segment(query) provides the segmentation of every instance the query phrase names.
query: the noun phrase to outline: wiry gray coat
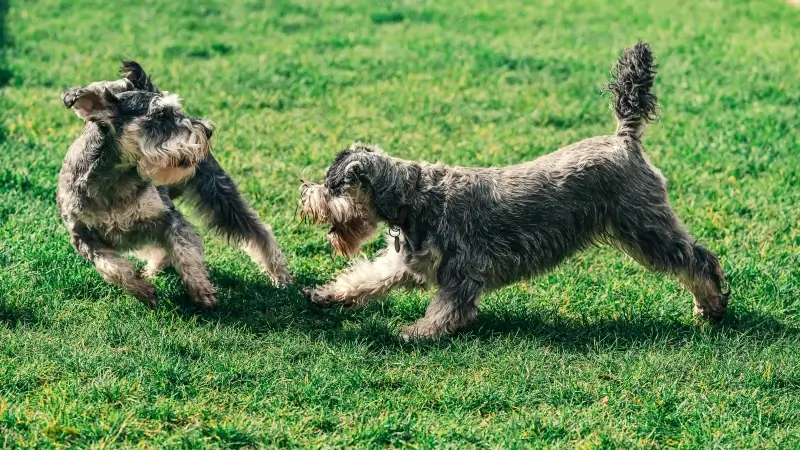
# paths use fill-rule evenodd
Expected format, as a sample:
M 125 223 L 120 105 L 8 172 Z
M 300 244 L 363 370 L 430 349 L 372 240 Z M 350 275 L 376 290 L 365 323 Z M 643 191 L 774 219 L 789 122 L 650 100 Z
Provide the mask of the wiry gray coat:
M 174 265 L 193 301 L 199 306 L 208 307 L 216 303 L 216 290 L 209 280 L 203 261 L 204 252 L 201 240 L 188 220 L 175 207 L 171 199 L 182 195 L 195 205 L 211 227 L 244 248 L 254 261 L 261 265 L 279 286 L 292 281 L 281 252 L 269 226 L 263 223 L 241 195 L 232 179 L 223 171 L 211 153 L 211 125 L 204 120 L 187 116 L 174 95 L 159 91 L 137 63 L 128 60 L 122 67 L 123 79 L 69 88 L 62 93 L 62 101 L 87 122 L 82 133 L 71 145 L 62 165 L 57 190 L 57 202 L 72 244 L 78 253 L 93 263 L 105 280 L 121 286 L 148 306 L 155 307 L 157 303 L 155 288 L 146 278 L 168 265 Z M 120 252 L 132 251 L 149 262 L 144 275 Z
M 649 269 L 676 275 L 694 295 L 696 313 L 712 320 L 721 320 L 727 305 L 727 294 L 720 291 L 724 275 L 716 257 L 689 235 L 668 203 L 666 180 L 644 155 L 641 139 L 646 123 L 657 115 L 656 97 L 651 93 L 656 68 L 648 45 L 640 43 L 624 51 L 608 89 L 614 94 L 613 107 L 618 123 L 616 135 L 588 138 L 530 162 L 501 168 L 464 168 L 407 161 L 388 156 L 378 148 L 357 144 L 340 152 L 326 174 L 324 186 L 305 183 L 301 189 L 303 213 L 332 226 L 329 236 L 338 252 L 354 255 L 375 230 L 378 221 L 386 222 L 399 232 L 399 253 L 390 235 L 388 248 L 374 261 L 359 261 L 329 284 L 303 291 L 314 303 L 356 306 L 383 295 L 395 286 L 439 286 L 424 318 L 405 330 L 405 337 L 435 337 L 459 328 L 476 316 L 480 296 L 485 292 L 548 271 L 573 254 L 594 243 L 605 242 L 622 249 Z

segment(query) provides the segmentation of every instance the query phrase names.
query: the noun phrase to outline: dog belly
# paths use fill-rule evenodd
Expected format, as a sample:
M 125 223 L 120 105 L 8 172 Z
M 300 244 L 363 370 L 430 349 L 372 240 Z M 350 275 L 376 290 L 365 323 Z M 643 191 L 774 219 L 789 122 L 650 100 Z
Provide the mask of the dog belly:
M 496 238 L 489 240 L 482 255 L 475 255 L 473 259 L 485 268 L 487 283 L 494 288 L 500 287 L 545 274 L 559 265 L 566 259 L 589 246 L 591 242 L 592 232 L 567 232 L 552 229 L 548 231 L 509 233 L 495 233 Z

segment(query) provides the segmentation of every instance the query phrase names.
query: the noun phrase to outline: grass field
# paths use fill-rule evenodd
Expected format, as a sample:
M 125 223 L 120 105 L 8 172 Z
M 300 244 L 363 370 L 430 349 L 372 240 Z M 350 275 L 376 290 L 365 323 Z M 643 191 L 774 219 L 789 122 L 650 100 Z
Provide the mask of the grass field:
M 615 0 L 473 1 L 200 1 L 0 0 L 2 60 L 0 68 L 0 442 L 3 448 L 96 447 L 418 447 L 687 448 L 800 448 L 800 81 L 800 9 L 780 0 L 637 1 Z M 644 142 L 650 157 L 670 181 L 671 202 L 694 235 L 721 257 L 733 291 L 729 316 L 719 328 L 693 321 L 690 295 L 671 280 L 646 272 L 629 258 L 605 247 L 580 254 L 549 275 L 486 295 L 476 325 L 439 343 L 402 343 L 397 328 L 423 315 L 430 293 L 398 292 L 360 311 L 318 310 L 306 304 L 297 288 L 327 280 L 347 262 L 331 259 L 323 228 L 302 226 L 294 215 L 300 171 L 318 177 L 337 150 L 359 139 L 379 144 L 397 156 L 473 166 L 504 165 L 531 159 L 581 138 L 614 131 L 607 98 L 598 93 L 620 51 L 640 38 L 652 44 L 661 68 L 657 82 L 664 118 L 650 127 Z M 180 93 L 189 112 L 216 121 L 215 154 L 277 234 L 299 283 L 287 290 L 275 290 L 249 259 L 214 236 L 204 234 L 212 279 L 221 291 L 221 305 L 211 313 L 194 313 L 173 272 L 156 280 L 162 304 L 154 313 L 106 282 L 71 249 L 54 202 L 55 179 L 67 147 L 83 126 L 58 100 L 63 87 L 114 77 L 121 58 L 137 58 L 163 88 Z

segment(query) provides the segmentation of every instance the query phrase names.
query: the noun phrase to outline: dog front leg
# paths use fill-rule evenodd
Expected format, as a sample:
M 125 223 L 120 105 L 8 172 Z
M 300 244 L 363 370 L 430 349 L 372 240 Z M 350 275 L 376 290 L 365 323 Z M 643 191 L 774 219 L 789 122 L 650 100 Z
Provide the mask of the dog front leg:
M 265 270 L 275 285 L 281 288 L 294 281 L 287 268 L 285 258 L 276 240 L 271 227 L 262 221 L 241 194 L 233 180 L 219 165 L 211 154 L 207 159 L 200 163 L 193 178 L 189 179 L 181 191 L 187 199 L 194 204 L 211 229 L 218 232 L 233 242 L 239 244 L 252 260 Z
M 471 322 L 477 314 L 479 300 L 483 285 L 473 280 L 460 280 L 441 285 L 427 309 L 425 316 L 413 324 L 404 328 L 401 337 L 406 340 L 423 339 L 434 339 L 444 335 L 449 334 Z
M 303 290 L 303 294 L 313 303 L 321 306 L 325 306 L 337 304 L 348 307 L 360 307 L 372 300 L 379 298 L 385 295 L 392 289 L 399 286 L 416 286 L 421 284 L 421 280 L 414 276 L 406 267 L 403 255 L 391 249 L 387 249 L 386 253 L 372 261 L 360 260 L 341 274 L 332 282 L 315 288 L 307 287 Z
M 123 287 L 128 292 L 150 308 L 157 308 L 157 297 L 155 287 L 141 276 L 133 263 L 99 240 L 87 234 L 78 232 L 72 235 L 72 243 L 77 252 L 87 259 L 92 262 L 99 274 L 109 283 Z

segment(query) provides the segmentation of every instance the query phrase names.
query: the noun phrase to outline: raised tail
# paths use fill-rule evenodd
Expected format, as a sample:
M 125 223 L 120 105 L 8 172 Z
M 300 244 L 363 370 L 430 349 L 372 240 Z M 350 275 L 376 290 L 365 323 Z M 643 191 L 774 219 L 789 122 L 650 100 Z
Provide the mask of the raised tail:
M 658 112 L 657 96 L 652 92 L 657 67 L 650 46 L 642 41 L 626 49 L 620 57 L 612 74 L 613 80 L 605 86 L 605 90 L 613 93 L 612 107 L 618 123 L 616 134 L 637 139 L 641 139 L 647 123 L 657 118 Z

